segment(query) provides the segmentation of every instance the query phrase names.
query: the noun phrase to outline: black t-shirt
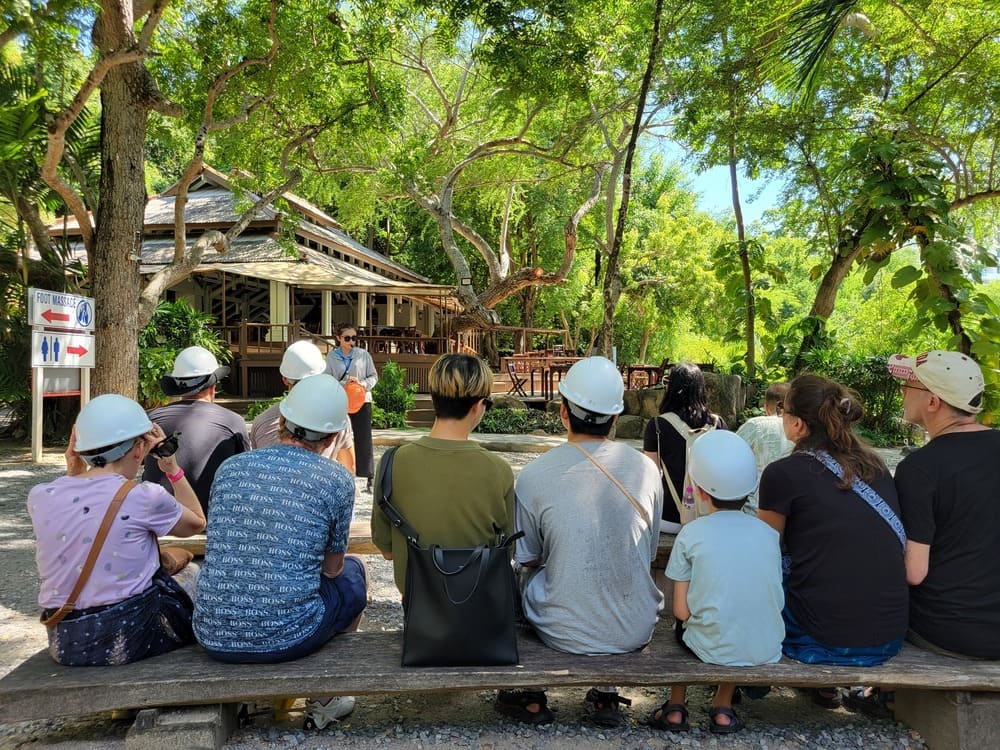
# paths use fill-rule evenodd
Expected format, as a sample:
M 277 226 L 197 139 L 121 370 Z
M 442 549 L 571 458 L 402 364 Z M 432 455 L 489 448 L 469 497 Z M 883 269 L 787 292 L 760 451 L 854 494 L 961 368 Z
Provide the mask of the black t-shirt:
M 648 421 L 645 430 L 642 450 L 654 453 L 658 451 L 657 444 L 656 422 L 659 421 L 660 437 L 660 457 L 677 492 L 678 497 L 682 497 L 686 458 L 686 441 L 666 419 L 657 417 Z M 664 521 L 679 522 L 679 513 L 665 479 L 661 476 L 664 494 L 662 517 Z M 714 423 L 717 429 L 728 429 L 726 422 L 721 416 L 711 414 L 708 423 Z
M 168 436 L 177 431 L 182 432 L 176 457 L 179 467 L 183 469 L 207 516 L 211 484 L 218 469 L 224 461 L 234 455 L 251 449 L 245 420 L 239 415 L 217 404 L 201 400 L 188 399 L 178 401 L 152 410 L 149 414 L 150 420 L 159 425 Z M 172 485 L 159 469 L 156 458 L 150 455 L 145 459 L 143 480 L 159 483 L 173 495 Z
M 762 473 L 759 496 L 760 509 L 785 515 L 784 546 L 791 559 L 791 570 L 786 581 L 786 605 L 805 632 L 824 645 L 835 647 L 857 647 L 878 646 L 902 637 L 907 627 L 907 592 L 902 544 L 888 524 L 855 491 L 838 487 L 840 480 L 816 459 L 803 452 L 770 463 Z M 870 485 L 898 515 L 900 509 L 891 475 L 887 471 Z
M 923 638 L 942 648 L 979 658 L 1000 658 L 1000 432 L 988 431 L 942 434 L 905 458 L 896 469 L 895 479 L 908 539 L 930 546 L 928 574 L 922 583 L 910 588 L 910 627 Z

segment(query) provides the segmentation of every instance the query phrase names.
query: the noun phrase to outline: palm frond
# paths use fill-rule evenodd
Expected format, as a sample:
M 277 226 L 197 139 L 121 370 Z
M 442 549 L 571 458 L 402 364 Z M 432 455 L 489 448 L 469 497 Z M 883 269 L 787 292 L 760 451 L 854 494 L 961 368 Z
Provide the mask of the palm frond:
M 786 30 L 782 35 L 785 39 L 780 46 L 779 57 L 790 66 L 791 70 L 788 76 L 805 99 L 814 95 L 822 65 L 838 31 L 859 4 L 861 0 L 809 0 L 782 18 Z

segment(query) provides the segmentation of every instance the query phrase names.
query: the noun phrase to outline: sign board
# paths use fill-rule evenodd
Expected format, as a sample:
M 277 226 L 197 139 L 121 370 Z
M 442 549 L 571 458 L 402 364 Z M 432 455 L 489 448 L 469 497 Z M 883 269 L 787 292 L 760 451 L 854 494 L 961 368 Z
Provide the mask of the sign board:
M 95 368 L 95 339 L 94 335 L 56 332 L 32 329 L 32 339 L 31 362 L 32 367 L 61 368 L 69 367 L 82 368 Z
M 28 303 L 30 325 L 37 327 L 93 331 L 95 326 L 94 317 L 94 298 L 33 288 L 28 288 Z
M 42 369 L 43 385 L 43 392 L 45 396 L 65 394 L 75 394 L 81 391 L 81 370 L 76 368 L 52 368 L 46 367 Z

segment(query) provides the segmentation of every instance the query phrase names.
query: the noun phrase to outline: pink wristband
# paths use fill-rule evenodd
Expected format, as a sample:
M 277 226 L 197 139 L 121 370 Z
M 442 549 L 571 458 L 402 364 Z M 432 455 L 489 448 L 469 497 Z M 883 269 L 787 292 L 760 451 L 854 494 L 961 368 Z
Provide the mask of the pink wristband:
M 173 484 L 178 482 L 185 477 L 185 473 L 183 468 L 179 468 L 176 474 L 166 474 L 167 479 Z

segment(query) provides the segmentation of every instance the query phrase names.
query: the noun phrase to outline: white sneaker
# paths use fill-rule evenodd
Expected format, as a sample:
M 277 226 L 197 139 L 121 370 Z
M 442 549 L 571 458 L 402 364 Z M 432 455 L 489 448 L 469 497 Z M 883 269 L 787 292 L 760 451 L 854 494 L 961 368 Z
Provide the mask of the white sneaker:
M 305 706 L 306 712 L 305 729 L 324 729 L 330 722 L 335 722 L 348 715 L 354 710 L 356 702 L 355 698 L 351 696 L 337 696 L 330 699 L 324 704 L 317 700 L 307 699 Z

